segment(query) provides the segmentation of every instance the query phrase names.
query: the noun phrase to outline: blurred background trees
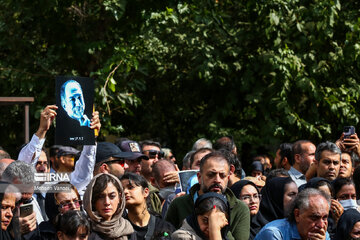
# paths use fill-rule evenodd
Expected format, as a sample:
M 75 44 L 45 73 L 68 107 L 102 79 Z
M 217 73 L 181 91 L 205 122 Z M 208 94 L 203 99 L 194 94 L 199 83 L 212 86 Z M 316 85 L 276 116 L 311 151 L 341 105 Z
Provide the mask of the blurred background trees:
M 3 96 L 35 96 L 35 103 L 31 105 L 31 134 L 36 130 L 40 111 L 45 105 L 55 103 L 54 80 L 56 75 L 75 75 L 95 78 L 96 94 L 96 109 L 101 112 L 103 125 L 100 138 L 104 140 L 110 136 L 131 138 L 137 140 L 152 138 L 173 149 L 179 161 L 197 138 L 204 137 L 214 140 L 222 135 L 233 135 L 243 161 L 247 162 L 254 153 L 272 153 L 280 142 L 290 142 L 300 139 L 309 139 L 317 143 L 324 140 L 337 140 L 346 124 L 358 127 L 359 118 L 360 16 L 358 1 L 265 0 L 261 1 L 208 0 L 186 1 L 94 0 L 80 1 L 69 0 L 59 1 L 19 1 L 1 0 L 0 5 L 0 88 Z M 1 106 L 0 111 L 2 115 L 0 144 L 15 156 L 16 146 L 23 144 L 23 111 L 21 106 Z M 47 145 L 53 145 L 53 130 L 48 137 Z

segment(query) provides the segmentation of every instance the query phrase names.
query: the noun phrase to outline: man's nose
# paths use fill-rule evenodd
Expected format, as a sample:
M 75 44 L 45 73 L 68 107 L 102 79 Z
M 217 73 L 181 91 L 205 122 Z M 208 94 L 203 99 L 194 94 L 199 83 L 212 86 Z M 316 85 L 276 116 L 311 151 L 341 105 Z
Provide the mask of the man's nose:
M 80 99 L 81 98 L 76 98 L 75 103 L 76 106 L 81 106 L 82 105 Z
M 219 174 L 216 174 L 215 179 L 215 180 L 216 183 L 220 183 L 221 182 L 221 178 Z
M 327 220 L 325 219 L 326 220 L 320 219 L 316 222 L 316 227 L 320 229 L 325 228 L 326 224 L 327 224 Z
M 13 213 L 9 208 L 8 211 L 7 209 L 5 214 L 7 218 L 12 218 L 13 217 Z

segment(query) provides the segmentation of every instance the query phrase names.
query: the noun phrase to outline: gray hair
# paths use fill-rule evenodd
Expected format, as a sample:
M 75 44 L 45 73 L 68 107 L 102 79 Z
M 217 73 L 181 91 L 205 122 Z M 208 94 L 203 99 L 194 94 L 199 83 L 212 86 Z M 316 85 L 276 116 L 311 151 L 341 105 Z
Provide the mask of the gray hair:
M 11 183 L 15 180 L 19 180 L 22 184 L 34 184 L 35 182 L 35 176 L 34 178 L 35 172 L 35 168 L 31 165 L 22 161 L 18 160 L 13 162 L 5 169 L 5 170 L 2 175 L 2 180 L 7 181 Z
M 0 179 L 2 179 L 2 175 L 5 170 L 9 164 L 8 163 L 0 162 Z
M 320 161 L 321 155 L 323 151 L 329 151 L 335 154 L 339 154 L 341 157 L 341 151 L 338 146 L 334 143 L 327 141 L 325 142 L 323 142 L 318 145 L 315 152 L 315 159 L 318 161 Z
M 295 222 L 295 218 L 294 211 L 295 209 L 299 209 L 300 211 L 308 208 L 309 206 L 309 198 L 314 196 L 318 196 L 323 197 L 327 202 L 330 209 L 331 200 L 330 196 L 324 192 L 320 190 L 313 188 L 308 188 L 303 190 L 296 196 L 296 197 L 292 204 L 287 218 L 288 218 L 289 222 Z
M 191 156 L 196 152 L 193 150 L 191 151 L 189 151 L 184 157 L 182 163 L 183 169 L 190 169 L 191 165 L 190 167 L 190 160 Z
M 194 144 L 192 148 L 192 150 L 196 151 L 197 150 L 201 148 L 208 148 L 212 149 L 212 144 L 208 139 L 204 138 L 201 138 L 197 140 Z

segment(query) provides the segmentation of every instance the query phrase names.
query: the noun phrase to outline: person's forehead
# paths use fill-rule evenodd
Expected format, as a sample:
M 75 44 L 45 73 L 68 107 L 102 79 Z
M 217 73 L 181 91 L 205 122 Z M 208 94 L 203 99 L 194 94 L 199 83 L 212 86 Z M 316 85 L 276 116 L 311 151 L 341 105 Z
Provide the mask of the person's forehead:
M 58 193 L 56 198 L 57 198 L 58 201 L 71 200 L 75 198 L 77 199 L 78 197 L 77 195 L 73 189 L 72 188 L 70 192 L 62 192 Z
M 304 213 L 308 215 L 318 215 L 320 216 L 328 214 L 329 210 L 329 206 L 326 200 L 323 196 L 318 195 L 316 196 L 310 196 L 309 199 L 309 205 L 307 209 L 304 209 Z
M 5 192 L 4 197 L 2 201 L 2 204 L 11 204 L 15 205 L 16 199 L 16 195 L 13 193 L 6 193 Z
M 45 153 L 45 152 L 42 151 L 40 154 L 38 161 L 39 162 L 47 162 L 47 157 Z
M 203 166 L 203 170 L 208 171 L 223 171 L 228 169 L 229 167 L 228 163 L 227 163 L 226 159 L 219 157 L 208 158 L 207 160 Z
M 82 93 L 81 86 L 79 84 L 75 83 L 68 83 L 66 86 L 65 90 L 67 94 L 74 94 L 78 93 L 80 94 Z
M 345 152 L 341 154 L 341 159 L 351 160 L 351 157 L 349 153 Z
M 258 193 L 256 189 L 253 185 L 249 184 L 248 184 L 244 186 L 241 191 L 241 194 L 254 194 Z
M 301 146 L 301 147 L 304 153 L 305 152 L 315 152 L 316 148 L 316 147 L 313 143 L 309 142 L 305 142 L 307 143 L 303 143 Z
M 150 150 L 155 150 L 160 151 L 160 148 L 154 145 L 147 145 L 143 146 L 143 151 Z
M 325 159 L 334 160 L 332 161 L 340 160 L 340 154 L 332 152 L 328 150 L 324 150 L 321 154 L 321 156 L 320 160 Z
M 203 157 L 211 152 L 210 150 L 206 151 L 197 153 L 194 157 L 195 160 L 201 160 Z

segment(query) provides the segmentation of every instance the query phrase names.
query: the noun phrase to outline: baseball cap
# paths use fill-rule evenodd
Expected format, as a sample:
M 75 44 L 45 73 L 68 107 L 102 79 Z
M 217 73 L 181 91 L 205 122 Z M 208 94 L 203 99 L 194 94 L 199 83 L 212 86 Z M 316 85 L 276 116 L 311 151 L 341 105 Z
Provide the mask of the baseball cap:
M 253 182 L 256 186 L 260 187 L 264 187 L 265 185 L 265 181 L 264 181 L 261 179 L 254 177 L 253 177 L 247 176 L 249 177 L 245 177 L 244 180 L 247 180 Z
M 122 151 L 125 152 L 131 152 L 133 153 L 133 157 L 131 158 L 126 158 L 130 160 L 135 160 L 139 158 L 143 158 L 147 160 L 149 159 L 147 155 L 142 154 L 140 146 L 136 141 L 128 140 L 121 142 L 120 146 L 119 146 Z
M 79 154 L 80 152 L 80 151 L 72 147 L 68 146 L 60 146 L 58 150 L 57 155 L 58 157 L 68 155 L 75 155 L 75 156 Z
M 101 142 L 97 143 L 96 159 L 96 163 L 98 163 L 108 159 L 108 158 L 113 157 L 125 159 L 129 159 L 133 157 L 133 153 L 131 152 L 125 152 L 121 151 L 119 147 L 112 143 L 108 142 Z

